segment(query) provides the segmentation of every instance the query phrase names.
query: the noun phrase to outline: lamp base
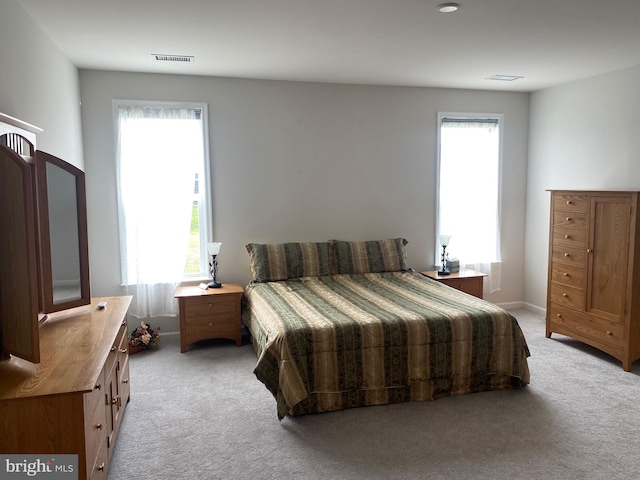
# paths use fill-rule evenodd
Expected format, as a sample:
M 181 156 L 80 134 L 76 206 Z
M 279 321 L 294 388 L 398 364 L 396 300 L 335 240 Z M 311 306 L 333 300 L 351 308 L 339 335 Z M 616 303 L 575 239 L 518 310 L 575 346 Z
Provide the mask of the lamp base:
M 449 270 L 445 269 L 441 270 L 439 270 L 438 269 L 437 274 L 441 276 L 445 276 L 450 275 L 451 272 Z
M 216 281 L 213 281 L 208 284 L 209 289 L 210 288 L 221 288 L 222 286 L 222 284 Z

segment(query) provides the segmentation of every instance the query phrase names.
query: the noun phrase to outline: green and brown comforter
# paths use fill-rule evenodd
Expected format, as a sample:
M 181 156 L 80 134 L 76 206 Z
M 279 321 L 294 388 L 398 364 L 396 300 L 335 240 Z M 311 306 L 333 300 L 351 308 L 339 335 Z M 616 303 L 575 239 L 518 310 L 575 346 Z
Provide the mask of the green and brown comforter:
M 524 336 L 515 318 L 502 308 L 439 283 L 414 272 L 394 272 L 295 278 L 284 281 L 255 283 L 247 288 L 244 299 L 243 321 L 250 330 L 258 359 L 254 372 L 276 398 L 278 416 L 324 412 L 359 406 L 431 400 L 446 396 L 490 390 L 518 388 L 529 383 L 527 359 L 529 353 Z

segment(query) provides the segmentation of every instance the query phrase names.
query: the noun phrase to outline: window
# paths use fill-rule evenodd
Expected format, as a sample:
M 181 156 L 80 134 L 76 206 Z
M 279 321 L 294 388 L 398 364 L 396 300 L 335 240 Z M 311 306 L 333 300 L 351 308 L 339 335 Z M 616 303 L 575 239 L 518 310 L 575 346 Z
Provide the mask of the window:
M 130 313 L 139 317 L 178 314 L 172 290 L 184 276 L 207 277 L 207 257 L 206 250 L 207 238 L 211 238 L 208 222 L 208 154 L 205 104 L 154 103 L 114 101 L 114 111 L 116 120 L 118 195 L 122 282 L 126 290 L 135 296 Z
M 439 144 L 440 150 L 438 184 L 438 234 L 451 234 L 451 239 L 447 250 L 451 257 L 458 257 L 461 265 L 489 274 L 488 290 L 493 291 L 498 290 L 500 285 L 500 211 L 499 207 L 500 193 L 500 156 L 501 140 L 500 135 L 501 115 L 478 116 L 474 115 L 439 114 Z

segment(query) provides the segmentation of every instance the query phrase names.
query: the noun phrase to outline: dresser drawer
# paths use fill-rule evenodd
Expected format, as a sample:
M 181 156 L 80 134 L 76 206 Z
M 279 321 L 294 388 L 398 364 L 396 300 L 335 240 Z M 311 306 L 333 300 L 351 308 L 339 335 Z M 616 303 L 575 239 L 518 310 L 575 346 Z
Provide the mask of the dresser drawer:
M 615 355 L 619 354 L 619 350 L 623 344 L 624 338 L 624 326 L 619 323 L 609 321 L 595 316 L 572 310 L 557 304 L 551 303 L 549 314 L 549 320 L 552 326 L 552 331 L 567 335 L 587 343 Z
M 570 212 L 560 211 L 562 212 L 555 211 L 553 217 L 553 223 L 554 227 L 558 226 L 582 228 L 586 228 L 588 217 L 587 213 Z
M 584 266 L 586 261 L 586 249 L 575 248 L 562 245 L 556 245 L 554 244 L 552 248 L 552 261 L 555 265 L 556 262 L 576 266 Z
M 188 298 L 185 302 L 185 314 L 190 320 L 200 317 L 204 317 L 208 318 L 214 315 L 227 315 L 232 316 L 236 314 L 239 302 L 236 297 L 230 296 L 217 298 L 211 297 L 206 297 Z
M 551 277 L 551 281 L 578 288 L 585 289 L 585 272 L 583 267 L 560 263 L 556 263 L 552 265 Z
M 94 465 L 100 449 L 103 445 L 107 447 L 107 430 L 108 426 L 106 420 L 106 406 L 103 401 L 98 403 L 92 411 L 87 411 L 85 415 L 85 435 L 86 457 L 86 462 L 87 466 Z
M 553 228 L 553 243 L 556 244 L 569 246 L 579 248 L 584 248 L 586 245 L 586 229 L 580 228 L 569 228 L 557 226 Z
M 559 210 L 573 212 L 578 212 L 589 213 L 589 201 L 588 196 L 584 195 L 566 194 L 554 194 L 554 204 L 555 210 Z
M 551 302 L 563 305 L 580 310 L 584 310 L 585 306 L 585 290 L 564 285 L 552 283 L 550 287 L 550 292 Z

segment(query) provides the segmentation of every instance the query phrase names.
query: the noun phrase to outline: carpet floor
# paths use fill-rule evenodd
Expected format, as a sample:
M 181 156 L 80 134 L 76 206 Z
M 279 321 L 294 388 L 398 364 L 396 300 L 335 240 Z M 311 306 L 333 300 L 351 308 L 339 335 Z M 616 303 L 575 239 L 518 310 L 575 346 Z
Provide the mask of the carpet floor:
M 124 416 L 107 479 L 112 480 L 162 479 L 354 479 L 499 480 L 503 479 L 622 480 L 640 478 L 640 361 L 634 364 L 632 372 L 624 372 L 619 361 L 577 341 L 555 334 L 551 340 L 544 337 L 544 317 L 521 308 L 513 311 L 523 329 L 530 348 L 531 384 L 523 390 L 481 393 L 422 402 L 359 408 L 323 414 L 277 419 L 275 400 L 252 373 L 257 358 L 250 344 L 240 347 L 223 340 L 198 342 L 181 355 L 178 335 L 165 335 L 159 348 L 130 356 L 131 399 Z

